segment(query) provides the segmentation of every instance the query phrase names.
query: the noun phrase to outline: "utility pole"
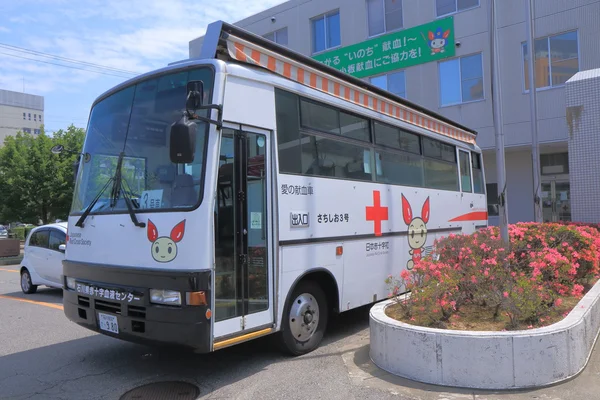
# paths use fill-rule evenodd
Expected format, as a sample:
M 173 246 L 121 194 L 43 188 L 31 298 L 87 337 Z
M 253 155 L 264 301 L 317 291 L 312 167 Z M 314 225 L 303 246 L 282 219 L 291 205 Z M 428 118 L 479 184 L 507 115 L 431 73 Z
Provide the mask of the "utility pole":
M 531 129 L 532 135 L 532 153 L 533 183 L 534 219 L 535 222 L 542 222 L 541 188 L 540 175 L 540 159 L 538 135 L 537 100 L 537 96 L 535 74 L 535 63 L 534 52 L 535 40 L 534 31 L 535 27 L 534 16 L 534 4 L 532 0 L 526 0 L 526 22 L 528 39 L 527 40 L 528 66 L 529 84 L 530 106 Z
M 490 0 L 491 25 L 491 47 L 492 95 L 494 110 L 494 122 L 496 145 L 496 155 L 497 177 L 499 210 L 500 230 L 502 240 L 506 249 L 509 250 L 508 217 L 506 187 L 506 176 L 504 138 L 503 130 L 501 85 L 499 71 L 499 59 L 497 54 L 498 48 L 498 33 L 496 21 L 496 0 Z

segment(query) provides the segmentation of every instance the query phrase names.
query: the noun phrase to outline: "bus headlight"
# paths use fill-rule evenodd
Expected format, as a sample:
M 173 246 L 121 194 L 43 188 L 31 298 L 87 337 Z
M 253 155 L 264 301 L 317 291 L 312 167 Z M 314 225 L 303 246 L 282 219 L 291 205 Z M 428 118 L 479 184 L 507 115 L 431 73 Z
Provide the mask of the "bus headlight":
M 150 289 L 150 302 L 155 304 L 176 305 L 181 305 L 181 293 L 177 291 L 170 290 L 156 289 Z
M 66 284 L 67 288 L 72 289 L 70 290 L 75 290 L 76 288 L 76 283 L 75 278 L 71 277 L 67 277 L 66 280 Z

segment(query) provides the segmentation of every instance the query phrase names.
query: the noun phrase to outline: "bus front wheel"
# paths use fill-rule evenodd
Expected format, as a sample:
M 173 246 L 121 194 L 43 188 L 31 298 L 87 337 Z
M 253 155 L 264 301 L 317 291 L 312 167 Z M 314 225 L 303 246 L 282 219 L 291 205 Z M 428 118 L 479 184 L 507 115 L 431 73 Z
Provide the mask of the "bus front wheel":
M 295 356 L 309 353 L 318 347 L 322 339 L 327 326 L 328 314 L 328 306 L 326 297 L 322 289 L 317 283 L 310 281 L 302 281 L 297 285 L 289 298 L 284 311 L 282 323 L 282 329 L 280 333 L 280 343 L 285 351 Z

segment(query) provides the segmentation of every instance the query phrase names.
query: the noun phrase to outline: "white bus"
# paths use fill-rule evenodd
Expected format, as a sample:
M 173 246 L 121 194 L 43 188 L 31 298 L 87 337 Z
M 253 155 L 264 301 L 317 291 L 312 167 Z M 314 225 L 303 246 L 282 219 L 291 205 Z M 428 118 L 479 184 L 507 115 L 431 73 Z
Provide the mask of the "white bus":
M 388 298 L 387 275 L 397 275 L 429 251 L 435 239 L 451 233 L 470 233 L 488 224 L 482 155 L 474 131 L 397 96 L 239 28 L 219 21 L 208 26 L 200 58 L 179 62 L 129 80 L 101 95 L 92 106 L 72 203 L 64 265 L 64 312 L 71 321 L 97 332 L 132 342 L 181 345 L 199 352 L 209 352 L 269 334 L 277 334 L 285 350 L 298 356 L 318 347 L 330 316 Z

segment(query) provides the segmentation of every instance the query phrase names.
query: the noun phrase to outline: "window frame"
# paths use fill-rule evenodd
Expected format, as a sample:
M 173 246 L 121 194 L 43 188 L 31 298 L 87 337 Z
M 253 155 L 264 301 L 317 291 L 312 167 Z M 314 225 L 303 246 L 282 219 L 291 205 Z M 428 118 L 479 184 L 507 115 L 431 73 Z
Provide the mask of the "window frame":
M 454 106 L 468 104 L 486 101 L 486 96 L 485 73 L 483 51 L 471 53 L 445 60 L 438 61 L 437 76 L 438 74 L 438 82 L 439 108 L 452 107 Z M 463 97 L 462 82 L 463 82 L 461 65 L 462 59 L 469 57 L 479 55 L 481 64 L 481 70 L 482 88 L 483 94 L 481 99 L 479 99 L 464 101 Z M 442 104 L 441 65 L 445 63 L 453 62 L 454 61 L 459 61 L 459 77 L 460 95 L 461 99 L 460 101 L 446 104 Z
M 310 18 L 311 45 L 311 54 L 314 55 L 320 54 L 342 47 L 342 39 L 341 35 L 342 31 L 341 26 L 341 13 L 339 8 L 323 13 L 314 17 Z M 340 29 L 339 33 L 340 37 L 340 44 L 332 47 L 328 47 L 327 42 L 328 42 L 327 37 L 327 18 L 337 14 L 340 19 Z M 324 22 L 325 48 L 322 50 L 316 51 L 314 47 L 315 41 L 315 32 L 314 23 L 322 18 Z
M 458 9 L 458 0 L 453 0 L 455 5 L 455 11 L 449 13 L 443 14 L 438 15 L 437 10 L 437 4 L 438 0 L 435 0 L 434 9 L 435 19 L 443 18 L 452 15 L 475 9 L 481 7 L 481 0 L 478 0 L 478 5 L 466 8 L 465 8 L 461 10 Z
M 262 37 L 273 42 L 282 46 L 288 47 L 289 45 L 289 31 L 287 26 L 278 29 L 270 32 L 263 35 Z M 286 30 L 287 40 L 288 43 L 284 44 L 281 43 L 277 41 L 277 37 L 279 32 Z M 269 35 L 273 35 L 273 39 L 268 38 Z
M 550 46 L 550 40 L 551 38 L 574 32 L 576 33 L 577 47 L 578 73 L 581 71 L 581 45 L 579 28 L 575 29 L 572 29 L 549 35 L 538 37 L 533 39 L 534 45 L 534 50 L 533 54 L 534 60 L 534 69 L 535 67 L 535 41 L 543 39 L 546 39 L 547 45 L 547 54 L 550 81 L 550 85 L 537 88 L 536 86 L 536 92 L 550 90 L 565 87 L 566 83 L 558 85 L 553 85 L 552 80 L 552 66 Z M 521 41 L 521 59 L 522 63 L 521 67 L 522 83 L 522 94 L 529 94 L 530 90 L 526 86 L 526 79 L 528 79 L 529 71 L 525 72 L 525 47 L 529 41 Z M 559 60 L 562 61 L 571 60 L 575 58 L 569 58 L 571 59 Z
M 386 9 L 385 0 L 376 0 L 382 3 L 384 19 L 383 17 L 383 32 L 371 35 L 369 33 L 370 29 L 369 12 L 368 2 L 371 0 L 365 0 L 365 12 L 367 23 L 367 39 L 369 39 L 384 35 L 389 33 L 398 32 L 405 29 L 404 24 L 404 0 L 399 0 L 401 4 L 401 12 L 402 18 L 400 27 L 390 30 L 387 29 L 386 16 Z

